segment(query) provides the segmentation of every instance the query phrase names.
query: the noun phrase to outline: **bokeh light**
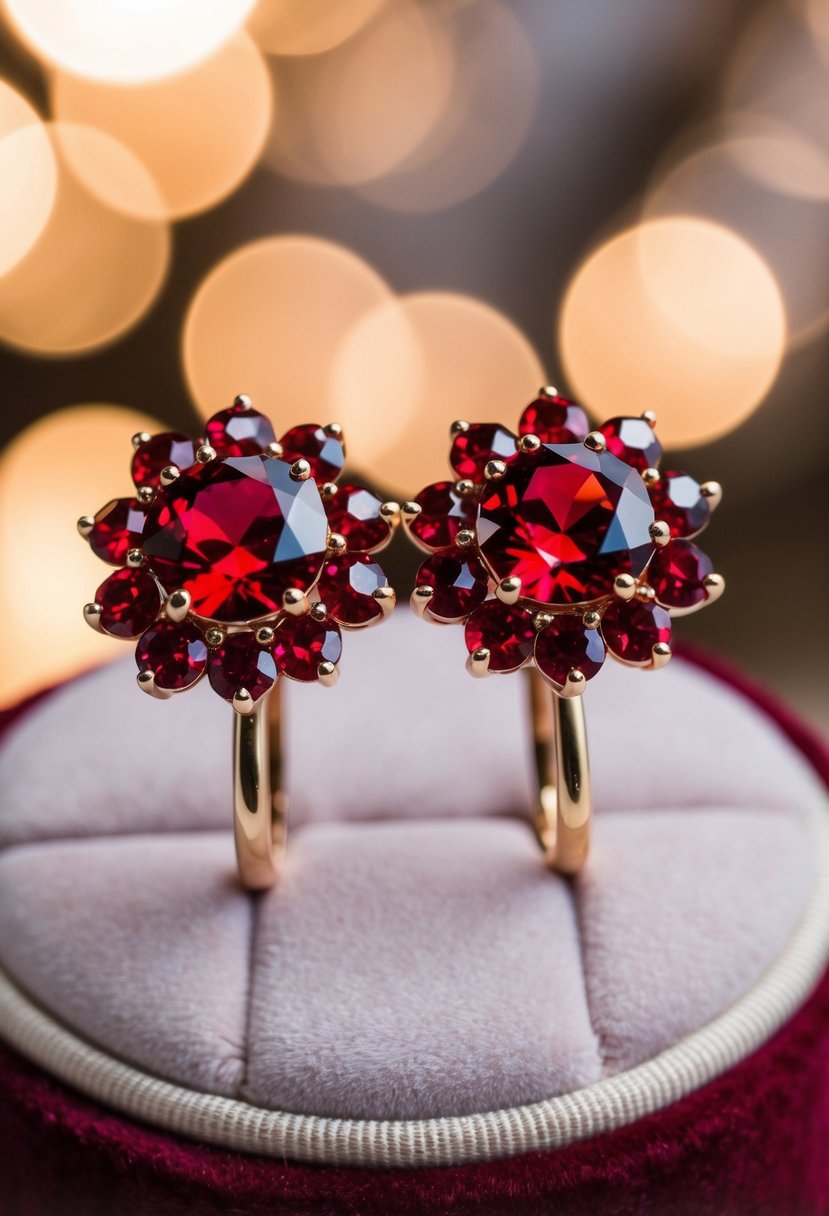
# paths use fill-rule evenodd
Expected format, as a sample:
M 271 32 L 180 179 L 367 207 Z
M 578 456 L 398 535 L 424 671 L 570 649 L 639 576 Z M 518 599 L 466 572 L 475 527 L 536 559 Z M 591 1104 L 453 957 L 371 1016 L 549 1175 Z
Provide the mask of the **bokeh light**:
M 409 295 L 388 303 L 356 323 L 341 348 L 332 372 L 332 393 L 338 416 L 350 439 L 350 459 L 372 478 L 403 497 L 412 497 L 423 485 L 448 475 L 449 426 L 457 417 L 477 421 L 517 421 L 520 412 L 545 380 L 542 364 L 526 337 L 511 320 L 484 302 L 461 294 L 430 292 Z
M 785 311 L 776 280 L 759 254 L 733 230 L 692 216 L 676 216 L 637 225 L 609 239 L 587 258 L 570 281 L 561 309 L 559 339 L 562 362 L 575 393 L 598 416 L 656 410 L 663 443 L 680 447 L 704 443 L 735 428 L 747 418 L 767 393 L 779 369 L 786 341 Z
M 53 208 L 57 185 L 57 168 L 51 143 L 38 114 L 27 100 L 6 82 L 0 79 L 0 180 L 4 184 L 0 196 L 0 275 L 4 274 L 22 259 L 42 233 Z
M 53 65 L 87 78 L 127 84 L 162 78 L 186 70 L 212 54 L 240 28 L 253 8 L 254 0 L 154 0 L 150 3 L 138 3 L 134 0 L 5 0 L 6 10 L 18 33 L 36 55 Z
M 357 255 L 336 244 L 306 236 L 284 236 L 253 242 L 235 251 L 217 265 L 199 287 L 188 309 L 183 333 L 183 361 L 189 388 L 198 407 L 205 416 L 228 404 L 237 393 L 245 392 L 283 428 L 304 421 L 338 421 L 331 414 L 328 381 L 337 351 L 350 327 L 363 315 L 389 298 L 389 288 L 376 272 Z
M 274 61 L 273 76 L 279 111 L 265 154 L 266 164 L 287 176 L 308 183 L 334 185 L 354 184 L 377 178 L 405 160 L 421 143 L 442 116 L 452 84 L 454 63 L 443 25 L 429 7 L 420 7 L 410 0 L 396 0 L 371 23 L 330 54 L 299 59 Z
M 49 415 L 22 432 L 0 457 L 0 573 L 5 591 L 0 603 L 0 705 L 8 705 L 40 688 L 116 656 L 124 656 L 123 644 L 95 633 L 82 621 L 82 605 L 91 600 L 109 570 L 78 536 L 75 525 L 79 515 L 94 512 L 112 498 L 130 493 L 129 465 L 132 452 L 129 437 L 138 431 L 164 429 L 152 417 L 128 408 L 102 405 L 69 407 Z
M 259 46 L 268 53 L 289 56 L 315 55 L 329 50 L 347 40 L 376 15 L 385 0 L 300 0 L 260 0 L 248 23 L 248 27 Z
M 138 220 L 107 208 L 68 170 L 58 154 L 58 184 L 55 204 L 44 230 L 28 254 L 0 279 L 0 341 L 44 355 L 83 352 L 100 347 L 125 332 L 139 319 L 154 300 L 164 280 L 169 258 L 170 238 L 167 224 Z M 124 187 L 148 208 L 159 203 L 158 188 L 140 161 L 117 141 L 90 127 L 63 125 L 59 142 L 54 135 L 55 125 L 47 125 L 54 148 L 68 140 L 83 148 L 88 163 L 98 157 L 106 172 L 121 177 Z M 39 127 L 23 127 L 14 138 L 41 139 Z
M 62 147 L 67 160 L 86 186 L 110 206 L 131 215 L 177 218 L 207 209 L 232 192 L 255 165 L 268 134 L 272 113 L 272 93 L 269 74 L 259 51 L 247 35 L 239 34 L 203 63 L 173 77 L 128 88 L 57 72 L 51 78 L 52 113 L 60 122 L 98 127 L 132 151 L 152 174 L 160 190 L 157 200 L 144 192 L 137 195 L 121 174 L 113 173 L 111 160 L 100 157 L 89 141 L 72 139 L 73 126 L 57 128 L 69 134 Z

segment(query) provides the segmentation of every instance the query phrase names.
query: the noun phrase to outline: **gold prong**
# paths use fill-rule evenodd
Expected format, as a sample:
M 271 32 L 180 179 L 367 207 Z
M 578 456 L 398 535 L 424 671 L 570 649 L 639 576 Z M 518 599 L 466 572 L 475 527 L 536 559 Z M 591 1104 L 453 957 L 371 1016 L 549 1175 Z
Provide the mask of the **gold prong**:
M 128 550 L 126 557 L 126 565 L 133 569 L 137 569 L 144 565 L 145 559 L 143 552 L 140 548 L 132 548 Z
M 465 548 L 473 544 L 475 540 L 475 533 L 470 529 L 461 529 L 457 534 L 455 540 L 456 545 L 462 548 Z
M 347 545 L 346 538 L 340 534 L 333 532 L 329 532 L 328 543 L 328 548 L 334 556 L 338 556 L 346 552 Z
M 274 642 L 275 633 L 274 628 L 268 625 L 264 625 L 257 628 L 255 632 L 255 639 L 259 645 L 265 647 L 270 645 Z
M 711 603 L 719 599 L 725 589 L 725 581 L 724 577 L 716 573 L 711 573 L 703 578 L 703 583 L 706 593 L 706 603 Z
M 651 410 L 642 411 L 641 418 L 647 422 L 651 429 L 655 429 L 657 422 L 657 416 L 655 412 Z
M 495 590 L 497 598 L 503 603 L 507 605 L 512 605 L 518 602 L 520 598 L 522 589 L 522 584 L 520 579 L 516 577 L 507 577 L 498 583 Z
M 709 480 L 700 484 L 700 491 L 703 497 L 707 500 L 709 508 L 712 512 L 718 507 L 722 499 L 723 492 L 722 487 L 718 481 Z
M 659 669 L 667 665 L 672 656 L 671 648 L 667 643 L 659 642 L 652 647 L 652 665 L 653 669 Z
M 469 654 L 466 663 L 466 669 L 473 676 L 477 678 L 481 678 L 489 675 L 490 659 L 491 657 L 489 649 L 482 647 Z
M 636 589 L 635 598 L 640 601 L 648 603 L 655 601 L 656 595 L 653 587 L 645 583 L 639 583 Z
M 585 613 L 582 619 L 586 629 L 594 629 L 598 628 L 601 622 L 601 615 L 596 611 L 592 610 Z
M 320 492 L 321 496 L 324 501 L 329 501 L 334 498 L 339 488 L 335 482 L 325 482 L 320 488 Z
M 191 594 L 184 589 L 177 589 L 168 595 L 164 605 L 165 614 L 172 622 L 181 623 L 186 619 L 191 606 Z
M 217 451 L 208 443 L 204 443 L 197 448 L 196 453 L 196 461 L 201 464 L 207 464 L 217 458 Z
M 396 603 L 396 594 L 393 588 L 389 585 L 385 585 L 375 589 L 372 594 L 373 598 L 378 602 L 382 610 L 383 619 L 391 614 L 395 607 Z
M 595 430 L 588 433 L 583 442 L 586 447 L 592 451 L 597 452 L 605 451 L 607 447 L 605 436 L 599 431 Z
M 154 501 L 156 494 L 155 490 L 152 486 L 146 485 L 138 488 L 136 492 L 136 497 L 142 505 L 149 505 Z
M 467 479 L 460 479 L 455 484 L 454 489 L 456 494 L 461 497 L 465 497 L 474 493 L 476 489 L 474 481 Z
M 213 625 L 205 632 L 205 639 L 209 647 L 216 648 L 224 643 L 226 635 L 225 630 L 218 626 Z
M 323 602 L 317 601 L 310 606 L 309 615 L 315 620 L 319 622 L 325 621 L 327 617 L 327 607 Z
M 660 474 L 658 470 L 654 468 L 649 468 L 642 471 L 641 476 L 643 481 L 647 487 L 651 487 L 657 484 L 660 479 Z
M 467 432 L 470 428 L 470 424 L 468 421 L 461 419 L 456 419 L 450 426 L 450 438 L 453 439 L 459 435 Z
M 657 520 L 649 526 L 649 534 L 654 543 L 659 547 L 663 547 L 669 543 L 671 536 L 669 526 L 665 521 Z
M 146 670 L 138 673 L 137 678 L 137 683 L 141 690 L 156 699 L 163 700 L 169 699 L 172 695 L 171 690 L 164 689 L 159 687 L 156 682 L 155 677 L 152 671 Z
M 426 611 L 435 593 L 435 588 L 430 585 L 423 585 L 415 587 L 410 598 L 410 605 L 412 609 L 418 617 L 423 618 Z
M 252 400 L 247 394 L 241 393 L 234 396 L 233 405 L 242 409 L 250 409 L 252 406 Z
M 318 666 L 317 671 L 319 683 L 325 687 L 333 687 L 337 682 L 339 678 L 339 670 L 337 666 L 329 661 L 323 661 Z
M 559 395 L 558 389 L 554 386 L 550 385 L 540 387 L 538 396 L 555 397 Z
M 309 479 L 311 474 L 311 466 L 307 460 L 300 458 L 293 463 L 290 468 L 290 477 L 297 481 L 303 481 Z
M 395 525 L 399 522 L 401 513 L 401 508 L 398 502 L 390 500 L 381 504 L 379 511 L 380 516 L 391 526 Z
M 517 450 L 525 454 L 534 454 L 539 451 L 542 445 L 539 437 L 533 434 L 527 434 L 517 438 L 516 443 Z
M 149 442 L 152 437 L 149 432 L 143 431 L 133 435 L 131 440 L 133 448 L 137 449 L 145 443 Z
M 409 523 L 417 517 L 421 513 L 422 509 L 420 505 L 413 501 L 405 501 L 401 507 L 401 515 L 404 523 Z
M 180 471 L 176 465 L 170 465 L 162 469 L 159 479 L 161 485 L 167 487 L 173 484 L 180 476 Z
M 540 632 L 552 623 L 554 619 L 554 615 L 550 612 L 540 611 L 533 616 L 533 625 L 536 631 Z
M 83 611 L 84 619 L 89 626 L 98 632 L 102 632 L 102 628 L 100 620 L 102 611 L 102 606 L 96 602 L 85 604 Z
M 235 692 L 231 702 L 234 710 L 241 715 L 246 715 L 252 713 L 255 706 L 253 699 L 248 690 L 244 688 L 240 688 Z
M 278 459 L 283 456 L 283 448 L 281 444 L 275 441 L 272 441 L 265 446 L 264 453 L 267 457 Z
M 80 535 L 86 539 L 90 534 L 94 527 L 95 522 L 94 517 L 87 515 L 82 515 L 77 522 L 77 528 Z
M 282 601 L 284 610 L 292 615 L 299 616 L 306 614 L 309 610 L 310 606 L 306 596 L 299 588 L 289 588 L 284 592 Z
M 487 480 L 497 480 L 501 478 L 506 474 L 507 466 L 505 462 L 499 459 L 492 459 L 485 464 L 484 474 Z
M 629 600 L 633 598 L 636 593 L 637 582 L 635 578 L 626 572 L 615 576 L 613 588 L 615 595 L 624 600 Z
M 584 674 L 579 669 L 574 669 L 569 672 L 565 682 L 559 691 L 559 695 L 566 698 L 582 695 L 585 691 L 586 681 Z
M 343 429 L 341 425 L 337 423 L 329 423 L 322 428 L 327 437 L 342 441 L 343 435 Z

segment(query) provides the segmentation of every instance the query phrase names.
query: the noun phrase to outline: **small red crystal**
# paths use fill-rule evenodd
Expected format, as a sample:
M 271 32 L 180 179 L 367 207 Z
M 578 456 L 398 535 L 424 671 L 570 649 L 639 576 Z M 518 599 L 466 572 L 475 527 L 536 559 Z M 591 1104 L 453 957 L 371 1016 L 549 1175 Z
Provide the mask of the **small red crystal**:
M 94 525 L 88 537 L 90 546 L 97 556 L 107 563 L 118 566 L 125 564 L 128 550 L 141 547 L 145 518 L 145 509 L 135 498 L 121 498 L 109 502 L 94 517 Z
M 104 631 L 114 636 L 125 638 L 136 638 L 152 625 L 158 614 L 161 601 L 160 591 L 154 579 L 144 570 L 123 569 L 113 572 L 96 591 L 95 600 L 101 606 L 100 625 Z
M 303 459 L 309 463 L 312 477 L 319 482 L 335 480 L 340 473 L 345 463 L 345 450 L 341 435 L 329 435 L 324 427 L 314 424 L 306 424 L 293 427 L 283 435 L 280 441 L 283 449 L 283 459 L 290 463 Z
M 540 671 L 559 687 L 564 686 L 571 671 L 578 669 L 587 680 L 593 678 L 601 668 L 606 654 L 604 642 L 597 628 L 587 628 L 580 615 L 558 615 L 537 636 L 535 644 L 535 662 Z
M 591 428 L 586 414 L 581 407 L 563 396 L 542 394 L 527 406 L 521 417 L 518 429 L 520 435 L 535 434 L 543 443 L 562 444 L 582 441 Z
M 532 617 L 522 607 L 507 605 L 496 599 L 484 603 L 471 614 L 465 626 L 465 643 L 470 654 L 484 647 L 490 651 L 489 669 L 494 672 L 508 672 L 519 668 L 532 653 L 535 637 L 535 630 Z
M 455 435 L 450 452 L 450 464 L 460 478 L 479 482 L 484 476 L 485 467 L 490 460 L 497 459 L 508 463 L 516 458 L 517 454 L 515 435 L 498 424 L 472 424 L 465 430 L 460 431 Z
M 389 525 L 380 513 L 381 500 L 367 488 L 353 484 L 340 484 L 333 496 L 324 502 L 330 530 L 345 537 L 350 551 L 370 551 L 382 545 L 389 537 Z
M 206 425 L 206 441 L 214 448 L 218 455 L 225 457 L 235 457 L 261 454 L 268 445 L 275 441 L 275 434 L 270 420 L 246 403 L 235 403 L 230 407 L 219 412 L 209 419 Z
M 710 507 L 707 499 L 703 496 L 699 483 L 688 474 L 676 471 L 661 471 L 658 481 L 648 486 L 656 518 L 667 524 L 673 537 L 686 538 L 695 535 L 708 523 L 710 516 Z
M 277 667 L 271 651 L 259 645 L 254 634 L 247 632 L 238 632 L 227 636 L 222 644 L 210 653 L 208 669 L 208 678 L 213 689 L 224 699 L 232 701 L 234 694 L 243 688 L 255 703 L 272 688 L 277 678 Z
M 704 581 L 713 571 L 711 558 L 690 541 L 679 539 L 656 551 L 647 572 L 648 581 L 653 588 L 659 603 L 671 608 L 686 609 L 704 602 L 707 597 Z
M 319 664 L 326 661 L 336 665 L 340 657 L 342 646 L 340 630 L 335 622 L 327 620 L 320 621 L 310 614 L 298 616 L 286 615 L 277 628 L 273 651 L 279 670 L 292 679 L 305 682 L 317 681 Z
M 608 451 L 641 472 L 657 465 L 662 453 L 662 448 L 649 422 L 643 417 L 615 417 L 603 423 L 599 429 L 606 441 Z
M 354 553 L 331 558 L 325 564 L 316 588 L 319 598 L 325 605 L 330 616 L 340 624 L 354 627 L 366 625 L 382 616 L 382 608 L 373 593 L 378 589 L 387 585 L 387 579 L 381 567 L 366 554 Z
M 425 548 L 441 550 L 451 546 L 460 530 L 474 527 L 477 511 L 477 503 L 474 497 L 457 495 L 453 482 L 441 481 L 422 489 L 414 501 L 422 510 L 408 525 L 412 534 Z
M 635 600 L 624 601 L 618 598 L 609 604 L 602 618 L 601 629 L 605 642 L 614 655 L 626 662 L 634 664 L 649 664 L 652 660 L 652 649 L 658 643 L 671 643 L 671 620 L 666 610 L 656 605 Z
M 430 586 L 435 590 L 428 604 L 429 613 L 441 621 L 454 622 L 462 620 L 485 601 L 488 590 L 488 575 L 481 562 L 473 555 L 465 556 L 456 548 L 433 554 L 421 565 L 416 577 L 416 586 Z
M 183 434 L 170 432 L 156 435 L 137 447 L 132 460 L 131 473 L 134 484 L 139 488 L 148 485 L 154 487 L 158 485 L 160 475 L 163 469 L 169 466 L 174 466 L 180 470 L 188 469 L 195 461 L 195 446 L 192 440 Z
M 171 691 L 182 690 L 194 684 L 202 675 L 207 664 L 208 649 L 198 628 L 192 622 L 174 623 L 164 619 L 160 619 L 140 637 L 136 647 L 136 659 L 139 671 L 151 671 L 159 688 Z

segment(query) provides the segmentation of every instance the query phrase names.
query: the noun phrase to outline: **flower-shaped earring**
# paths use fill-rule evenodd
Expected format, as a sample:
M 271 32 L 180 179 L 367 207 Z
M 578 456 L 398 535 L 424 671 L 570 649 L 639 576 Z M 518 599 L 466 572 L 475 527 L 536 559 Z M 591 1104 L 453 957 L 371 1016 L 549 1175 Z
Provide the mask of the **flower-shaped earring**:
M 278 694 L 282 675 L 298 682 L 335 684 L 342 645 L 340 628 L 360 628 L 381 621 L 392 611 L 396 598 L 373 554 L 387 545 L 400 516 L 397 504 L 384 503 L 363 486 L 337 483 L 346 455 L 340 426 L 296 425 L 277 441 L 270 421 L 239 395 L 231 407 L 211 417 L 198 444 L 181 434 L 135 435 L 132 465 L 136 496 L 112 500 L 95 515 L 81 517 L 78 530 L 102 560 L 115 567 L 83 612 L 92 627 L 117 637 L 135 640 L 139 687 L 161 700 L 190 688 L 206 674 L 212 689 L 236 710 L 234 744 L 235 831 L 240 872 L 245 885 L 258 889 L 273 884 L 285 835 L 285 799 L 280 787 Z
M 671 617 L 693 611 L 721 595 L 725 583 L 691 539 L 704 528 L 722 493 L 717 482 L 698 483 L 686 473 L 658 470 L 661 453 L 653 414 L 614 418 L 591 431 L 584 410 L 548 387 L 521 414 L 517 435 L 498 424 L 453 423 L 450 456 L 454 479 L 429 485 L 401 510 L 412 541 L 431 553 L 418 572 L 411 604 L 420 616 L 441 624 L 463 623 L 470 673 L 479 676 L 530 668 L 538 788 L 533 821 L 549 864 L 567 873 L 580 868 L 588 850 L 591 803 L 586 741 L 580 694 L 602 666 L 607 653 L 631 666 L 657 668 L 670 660 Z

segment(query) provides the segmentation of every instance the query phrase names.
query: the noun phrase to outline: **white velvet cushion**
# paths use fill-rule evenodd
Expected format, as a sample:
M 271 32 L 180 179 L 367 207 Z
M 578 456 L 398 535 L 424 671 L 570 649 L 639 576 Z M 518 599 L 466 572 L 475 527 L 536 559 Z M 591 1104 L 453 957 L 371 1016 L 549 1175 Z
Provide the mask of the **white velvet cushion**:
M 342 679 L 335 690 L 287 686 L 292 833 L 283 881 L 265 897 L 247 897 L 234 883 L 230 803 L 230 710 L 205 686 L 161 705 L 137 692 L 131 660 L 87 676 L 51 697 L 12 729 L 0 753 L 0 963 L 27 994 L 89 1041 L 153 1074 L 199 1089 L 289 1111 L 337 1116 L 410 1118 L 473 1112 L 540 1100 L 641 1062 L 710 1020 L 750 987 L 785 947 L 814 882 L 810 814 L 826 800 L 808 765 L 771 722 L 736 692 L 678 660 L 658 675 L 607 665 L 586 694 L 597 814 L 593 851 L 585 874 L 573 884 L 546 872 L 525 819 L 527 760 L 522 678 L 468 679 L 460 630 L 431 628 L 400 613 L 381 629 L 347 637 Z

